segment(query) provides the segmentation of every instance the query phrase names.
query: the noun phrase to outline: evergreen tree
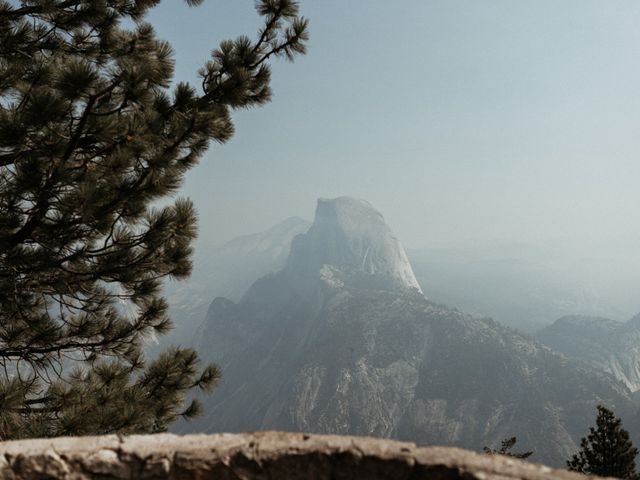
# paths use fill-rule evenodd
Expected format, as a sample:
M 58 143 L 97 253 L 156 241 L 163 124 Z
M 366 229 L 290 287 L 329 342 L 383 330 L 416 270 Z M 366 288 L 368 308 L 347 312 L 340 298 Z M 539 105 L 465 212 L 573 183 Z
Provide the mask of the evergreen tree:
M 194 388 L 211 389 L 220 375 L 215 365 L 201 366 L 194 350 L 171 348 L 152 361 L 143 359 L 143 340 L 150 335 L 165 333 L 170 327 L 166 302 L 159 291 L 164 277 L 185 278 L 190 272 L 191 243 L 196 235 L 196 214 L 190 201 L 181 198 L 164 208 L 151 206 L 177 191 L 187 170 L 196 164 L 211 140 L 222 143 L 233 135 L 232 110 L 265 104 L 271 98 L 269 61 L 277 57 L 292 58 L 306 49 L 307 21 L 298 15 L 298 4 L 292 0 L 257 0 L 256 7 L 264 22 L 254 41 L 245 36 L 221 43 L 200 71 L 201 84 L 197 87 L 182 82 L 171 88 L 174 64 L 170 45 L 158 39 L 144 17 L 161 0 L 0 0 L 0 363 L 0 439 L 39 436 L 163 431 L 178 417 L 198 414 L 198 403 L 185 404 L 185 398 Z M 202 0 L 185 0 L 192 7 Z
M 627 431 L 622 428 L 620 418 L 616 418 L 613 412 L 599 404 L 595 428 L 591 426 L 589 436 L 581 439 L 581 450 L 576 454 L 567 463 L 569 470 L 577 471 L 582 473 L 626 479 L 636 479 L 640 478 L 635 469 L 635 458 L 638 451 L 632 444 Z
M 483 450 L 486 454 L 491 455 L 499 454 L 521 459 L 525 459 L 532 455 L 534 451 L 518 452 L 511 452 L 511 450 L 514 446 L 517 440 L 516 436 L 510 438 L 504 439 L 501 443 L 501 448 L 498 450 L 492 449 L 486 446 L 485 446 Z

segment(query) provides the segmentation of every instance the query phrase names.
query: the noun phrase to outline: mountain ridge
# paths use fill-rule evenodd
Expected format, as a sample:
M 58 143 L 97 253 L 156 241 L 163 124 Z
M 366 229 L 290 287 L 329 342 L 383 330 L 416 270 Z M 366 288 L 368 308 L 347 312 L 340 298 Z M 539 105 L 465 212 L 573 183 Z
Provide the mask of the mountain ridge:
M 432 444 L 455 445 L 478 450 L 515 434 L 524 448 L 536 450 L 537 460 L 560 466 L 577 448 L 577 441 L 592 420 L 596 403 L 605 402 L 627 421 L 635 421 L 636 406 L 628 389 L 609 374 L 563 357 L 540 343 L 488 319 L 479 319 L 431 302 L 400 275 L 397 268 L 385 269 L 389 259 L 398 260 L 396 249 L 391 257 L 376 256 L 376 270 L 363 269 L 360 262 L 370 240 L 357 233 L 338 256 L 324 257 L 327 238 L 342 241 L 343 226 L 332 220 L 333 236 L 318 236 L 323 230 L 312 225 L 307 233 L 299 235 L 284 268 L 257 280 L 238 303 L 216 298 L 194 342 L 205 360 L 218 362 L 224 373 L 222 382 L 210 398 L 205 399 L 206 415 L 195 424 L 181 424 L 179 431 L 241 431 L 270 429 L 381 436 Z M 376 245 L 380 252 L 388 252 L 386 242 Z M 378 225 L 379 216 L 365 221 Z
M 586 362 L 594 367 L 610 373 L 623 383 L 634 393 L 640 391 L 640 314 L 625 322 L 596 317 L 578 315 L 563 317 L 536 333 L 536 338 L 556 351 L 564 354 L 571 358 Z

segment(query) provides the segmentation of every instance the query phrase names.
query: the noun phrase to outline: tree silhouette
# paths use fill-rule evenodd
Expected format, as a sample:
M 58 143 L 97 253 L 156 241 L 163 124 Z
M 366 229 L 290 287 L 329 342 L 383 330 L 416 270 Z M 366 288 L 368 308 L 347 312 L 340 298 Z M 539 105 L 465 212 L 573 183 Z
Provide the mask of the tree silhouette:
M 635 470 L 635 460 L 638 450 L 633 446 L 628 433 L 622 426 L 620 418 L 615 417 L 614 412 L 599 404 L 597 408 L 596 427 L 590 427 L 590 432 L 587 437 L 582 437 L 580 445 L 582 449 L 567 462 L 569 470 L 601 476 L 608 476 L 625 479 L 636 479 L 640 478 Z
M 498 450 L 492 449 L 486 446 L 483 449 L 486 454 L 492 455 L 499 454 L 521 459 L 526 459 L 534 453 L 533 451 L 522 452 L 518 453 L 509 451 L 514 447 L 517 440 L 516 436 L 510 438 L 504 439 L 501 443 L 501 448 Z

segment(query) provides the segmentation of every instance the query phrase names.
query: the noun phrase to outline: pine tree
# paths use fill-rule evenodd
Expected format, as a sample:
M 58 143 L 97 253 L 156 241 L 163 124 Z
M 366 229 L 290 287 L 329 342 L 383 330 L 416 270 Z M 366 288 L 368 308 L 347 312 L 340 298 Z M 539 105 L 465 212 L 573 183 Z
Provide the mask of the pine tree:
M 589 474 L 627 479 L 636 479 L 640 478 L 635 469 L 635 458 L 638 451 L 632 444 L 627 431 L 622 428 L 620 418 L 616 418 L 612 411 L 599 404 L 595 428 L 591 426 L 589 436 L 581 438 L 581 450 L 576 454 L 567 463 L 569 470 Z
M 504 439 L 501 443 L 501 448 L 498 450 L 492 449 L 486 446 L 485 446 L 483 450 L 486 454 L 491 455 L 496 455 L 496 454 L 508 456 L 521 459 L 526 459 L 534 453 L 533 451 L 519 452 L 511 452 L 511 450 L 514 446 L 517 440 L 517 437 L 509 437 L 511 438 Z
M 198 414 L 198 403 L 185 404 L 185 398 L 195 388 L 210 389 L 221 375 L 215 365 L 201 366 L 195 351 L 172 347 L 150 362 L 143 357 L 143 342 L 149 335 L 166 333 L 171 324 L 159 287 L 164 277 L 185 278 L 190 272 L 191 243 L 196 235 L 196 213 L 190 201 L 181 198 L 164 207 L 153 206 L 178 190 L 186 171 L 195 165 L 212 140 L 223 144 L 233 133 L 231 111 L 265 104 L 270 98 L 270 60 L 280 56 L 290 60 L 306 51 L 307 21 L 298 15 L 298 4 L 292 0 L 257 0 L 256 7 L 264 22 L 254 41 L 245 36 L 221 43 L 200 71 L 201 84 L 196 87 L 182 82 L 171 88 L 174 64 L 171 45 L 156 38 L 153 27 L 143 19 L 160 0 L 0 0 L 0 363 L 0 438 L 163 431 L 178 417 Z M 185 0 L 192 7 L 202 0 Z

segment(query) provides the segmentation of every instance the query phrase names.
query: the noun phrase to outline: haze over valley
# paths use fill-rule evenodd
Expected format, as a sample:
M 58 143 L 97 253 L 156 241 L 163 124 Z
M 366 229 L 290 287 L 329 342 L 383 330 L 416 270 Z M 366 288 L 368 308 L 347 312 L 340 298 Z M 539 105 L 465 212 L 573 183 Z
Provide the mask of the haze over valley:
M 406 251 L 417 280 L 430 300 L 458 308 L 477 317 L 490 317 L 504 324 L 532 333 L 566 315 L 598 316 L 625 322 L 640 311 L 640 297 L 635 286 L 640 284 L 640 252 L 636 247 L 640 240 L 619 237 L 595 243 L 587 239 L 580 243 L 565 239 L 537 243 L 481 242 L 466 242 L 453 246 L 410 247 Z M 202 244 L 196 252 L 194 272 L 189 281 L 168 283 L 172 308 L 181 309 L 180 318 L 192 309 L 196 318 L 202 318 L 212 298 L 222 296 L 237 302 L 257 278 L 279 269 L 284 265 L 292 238 L 307 230 L 312 222 L 298 217 L 288 217 L 264 231 L 246 234 L 219 245 L 209 246 Z
M 273 72 L 274 102 L 257 111 L 235 113 L 237 134 L 225 148 L 213 147 L 198 167 L 187 174 L 183 192 L 193 199 L 199 213 L 199 236 L 195 244 L 193 273 L 187 281 L 164 284 L 176 329 L 148 349 L 155 353 L 171 343 L 191 347 L 220 367 L 224 378 L 211 396 L 202 396 L 204 416 L 174 428 L 181 433 L 272 429 L 382 436 L 429 444 L 457 445 L 480 451 L 515 436 L 520 449 L 535 451 L 532 460 L 562 466 L 578 449 L 600 403 L 620 416 L 634 441 L 640 440 L 640 242 L 639 189 L 640 64 L 634 47 L 640 44 L 640 6 L 633 1 L 441 2 L 414 0 L 399 3 L 326 1 L 303 3 L 304 12 L 312 19 L 309 54 L 296 61 L 294 76 L 286 66 Z M 187 76 L 200 61 L 198 50 L 206 38 L 186 33 L 173 25 L 175 6 L 167 4 L 158 9 L 157 24 L 181 53 L 175 68 Z M 189 13 L 188 22 L 224 33 L 231 24 L 243 25 L 251 7 L 240 2 L 227 6 L 232 22 Z
M 535 452 L 539 461 L 558 466 L 577 448 L 577 441 L 597 402 L 607 402 L 632 426 L 640 420 L 634 393 L 639 388 L 640 349 L 628 348 L 616 363 L 607 362 L 608 351 L 586 360 L 584 350 L 573 351 L 565 342 L 586 330 L 554 332 L 564 319 L 538 333 L 538 340 L 507 327 L 519 325 L 470 314 L 458 304 L 490 306 L 498 312 L 520 311 L 519 322 L 533 328 L 544 315 L 607 307 L 597 296 L 569 296 L 580 288 L 565 277 L 528 295 L 514 296 L 554 276 L 551 269 L 528 278 L 522 264 L 544 265 L 544 252 L 526 262 L 500 262 L 493 251 L 464 264 L 464 251 L 446 252 L 413 251 L 427 279 L 430 265 L 440 265 L 439 276 L 421 284 L 408 255 L 379 212 L 366 201 L 348 197 L 318 200 L 314 222 L 291 217 L 263 232 L 239 237 L 210 252 L 209 265 L 216 269 L 195 274 L 190 283 L 168 291 L 178 325 L 174 337 L 195 347 L 206 360 L 216 362 L 226 374 L 213 396 L 204 399 L 206 414 L 195 422 L 179 424 L 178 432 L 248 431 L 269 429 L 382 436 L 428 444 L 455 445 L 477 450 L 517 432 L 520 441 Z M 431 284 L 455 302 L 445 306 L 423 286 Z M 464 286 L 453 287 L 455 275 L 467 280 Z M 474 290 L 488 279 L 493 281 L 479 292 Z M 501 303 L 499 298 L 513 298 L 510 303 Z

